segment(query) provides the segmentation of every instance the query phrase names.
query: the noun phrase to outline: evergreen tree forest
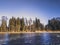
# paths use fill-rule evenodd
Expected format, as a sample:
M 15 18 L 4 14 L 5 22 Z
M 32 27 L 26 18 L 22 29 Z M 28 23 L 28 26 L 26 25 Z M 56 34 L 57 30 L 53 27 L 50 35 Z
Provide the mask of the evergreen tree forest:
M 33 32 L 38 31 L 45 31 L 43 30 L 47 31 L 51 30 L 52 31 L 59 31 L 60 29 L 60 17 L 50 19 L 49 21 L 48 19 L 48 23 L 44 26 L 40 21 L 40 19 L 36 18 L 34 19 L 36 20 L 32 20 L 30 17 L 29 21 L 27 18 L 23 18 L 17 17 L 18 18 L 13 17 L 12 16 L 9 20 L 8 26 L 7 23 L 7 17 L 6 16 L 2 16 L 2 18 L 0 26 L 0 32 L 6 32 L 6 31 L 10 32 L 14 32 L 25 31 L 29 31 Z

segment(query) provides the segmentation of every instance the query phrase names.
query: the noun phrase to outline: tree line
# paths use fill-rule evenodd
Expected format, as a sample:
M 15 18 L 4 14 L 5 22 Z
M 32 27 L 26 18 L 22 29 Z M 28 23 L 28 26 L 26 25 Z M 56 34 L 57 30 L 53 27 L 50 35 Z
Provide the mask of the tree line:
M 48 20 L 48 24 L 45 26 L 45 30 L 49 30 L 56 31 L 58 30 L 59 32 L 60 28 L 60 17 L 56 17 L 58 18 L 53 18 L 50 20 Z
M 60 30 L 60 17 L 50 19 L 49 21 L 48 19 L 48 24 L 44 26 L 40 21 L 40 19 L 36 18 L 34 19 L 36 20 L 32 20 L 31 17 L 28 21 L 27 18 L 22 18 L 16 17 L 18 18 L 13 17 L 9 19 L 8 27 L 7 25 L 7 21 L 5 16 L 3 16 L 1 25 L 0 26 L 0 32 L 4 32 L 9 31 L 10 32 L 14 31 L 14 32 L 18 31 L 16 32 L 23 31 L 35 31 L 33 32 L 38 31 L 42 31 L 46 30 L 47 31 L 52 30 L 53 31 Z

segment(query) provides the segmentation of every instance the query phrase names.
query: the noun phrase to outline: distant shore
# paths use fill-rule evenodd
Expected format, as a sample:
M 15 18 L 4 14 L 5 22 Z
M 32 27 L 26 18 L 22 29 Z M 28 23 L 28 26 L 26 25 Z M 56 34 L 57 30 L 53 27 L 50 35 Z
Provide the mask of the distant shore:
M 27 31 L 28 32 L 24 31 L 19 31 L 21 32 L 0 32 L 0 34 L 6 34 L 6 33 L 10 34 L 14 34 L 25 33 L 60 33 L 60 31 L 37 31 L 33 32 Z

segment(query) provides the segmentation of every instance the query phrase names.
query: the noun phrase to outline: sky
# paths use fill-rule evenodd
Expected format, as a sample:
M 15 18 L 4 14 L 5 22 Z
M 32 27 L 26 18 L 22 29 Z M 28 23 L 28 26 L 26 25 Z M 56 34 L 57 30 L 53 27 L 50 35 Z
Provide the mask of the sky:
M 30 18 L 35 19 L 35 17 L 39 18 L 41 23 L 45 25 L 47 24 L 48 20 L 54 17 L 60 17 L 60 0 L 0 0 L 0 22 L 1 20 L 2 15 L 3 16 L 7 16 L 8 17 L 8 21 L 12 16 L 15 17 L 21 17 L 19 18 L 23 17 L 29 19 Z

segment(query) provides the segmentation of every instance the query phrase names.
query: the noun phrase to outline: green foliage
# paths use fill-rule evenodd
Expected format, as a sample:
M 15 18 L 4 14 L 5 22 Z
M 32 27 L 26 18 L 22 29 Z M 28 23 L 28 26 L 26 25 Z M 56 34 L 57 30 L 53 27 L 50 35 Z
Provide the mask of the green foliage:
M 36 18 L 34 22 L 35 28 L 37 30 L 41 30 L 45 27 L 40 23 L 40 20 Z
M 8 31 L 23 31 L 23 30 L 27 31 L 25 30 L 29 31 L 42 30 L 44 30 L 44 26 L 41 22 L 40 24 L 40 20 L 36 18 L 35 17 L 35 21 L 34 19 L 32 24 L 32 19 L 28 20 L 26 19 L 25 21 L 24 18 L 18 18 L 20 17 L 17 18 L 14 17 L 10 18 L 9 22 L 8 26 L 9 25 L 7 28 L 7 22 L 3 20 L 1 26 L 0 27 L 0 31 L 7 31 L 8 28 Z M 57 31 L 55 30 L 60 30 L 60 18 L 59 17 L 57 18 L 53 18 L 50 20 L 48 20 L 48 24 L 46 25 L 45 26 L 45 30 L 52 30 Z
M 18 17 L 16 21 L 16 24 L 19 25 L 20 25 L 20 18 Z
M 60 30 L 60 17 L 58 21 L 58 18 L 54 18 L 50 20 L 49 20 L 47 25 L 47 29 L 52 30 Z
M 21 26 L 20 30 L 23 31 L 25 25 L 24 20 L 24 18 L 23 18 L 21 19 L 20 20 L 20 25 L 21 23 L 20 27 Z
M 16 20 L 13 16 L 9 21 L 9 29 L 10 31 L 14 31 L 15 29 L 16 24 Z

